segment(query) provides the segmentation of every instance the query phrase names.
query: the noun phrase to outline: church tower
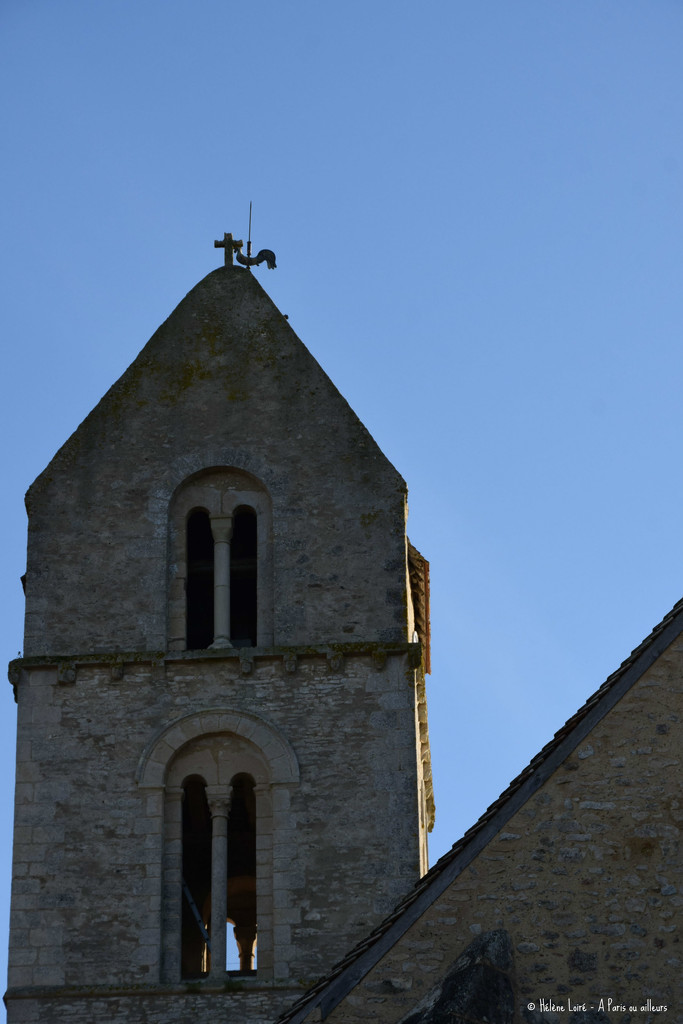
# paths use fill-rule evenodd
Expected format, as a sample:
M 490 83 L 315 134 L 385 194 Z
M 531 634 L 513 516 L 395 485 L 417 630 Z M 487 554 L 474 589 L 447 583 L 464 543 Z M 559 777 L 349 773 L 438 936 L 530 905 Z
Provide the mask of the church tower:
M 248 269 L 231 264 L 239 244 L 226 235 L 226 266 L 212 272 L 189 293 L 32 485 L 26 499 L 29 523 L 24 656 L 9 666 L 18 706 L 18 746 L 8 1005 L 9 1024 L 208 1021 L 270 1022 L 388 913 L 427 868 L 426 833 L 433 817 L 424 682 L 428 635 L 428 566 L 406 538 L 406 485 Z

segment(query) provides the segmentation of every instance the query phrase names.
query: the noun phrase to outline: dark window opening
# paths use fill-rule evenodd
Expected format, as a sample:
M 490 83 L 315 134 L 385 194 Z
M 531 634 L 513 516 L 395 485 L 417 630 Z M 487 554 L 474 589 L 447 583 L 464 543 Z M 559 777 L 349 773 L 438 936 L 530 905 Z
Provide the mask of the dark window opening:
M 214 546 L 209 515 L 204 510 L 195 510 L 190 514 L 187 524 L 186 637 L 187 650 L 192 650 L 208 648 L 212 644 L 214 637 Z
M 253 509 L 243 505 L 234 512 L 230 560 L 230 633 L 232 645 L 237 647 L 256 646 L 257 642 L 257 518 Z
M 198 776 L 190 776 L 184 783 L 182 846 L 182 867 L 181 970 L 183 979 L 199 979 L 207 976 L 211 968 L 210 937 L 213 933 L 211 917 L 212 822 L 204 781 Z M 227 919 L 222 926 L 227 929 L 225 969 L 252 973 L 255 969 L 257 930 L 256 883 L 256 810 L 253 778 L 240 773 L 232 779 L 232 795 L 228 820 L 227 853 Z
M 232 779 L 232 797 L 228 825 L 228 919 L 233 924 L 234 940 L 237 946 L 236 952 L 228 936 L 227 947 L 228 951 L 227 969 L 238 969 L 243 972 L 254 970 L 257 935 L 256 896 L 256 811 L 253 779 L 249 775 L 239 774 Z
M 183 838 L 182 853 L 183 887 L 181 934 L 181 966 L 183 978 L 204 978 L 209 971 L 210 961 L 206 940 L 209 926 L 211 893 L 211 818 L 203 780 L 196 775 L 185 781 L 183 807 Z

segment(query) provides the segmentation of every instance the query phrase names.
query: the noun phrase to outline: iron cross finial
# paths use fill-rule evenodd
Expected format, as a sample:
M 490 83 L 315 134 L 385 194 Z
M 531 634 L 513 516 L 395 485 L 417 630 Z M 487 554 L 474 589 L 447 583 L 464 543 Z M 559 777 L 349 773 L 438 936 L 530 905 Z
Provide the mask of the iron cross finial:
M 222 241 L 214 240 L 214 248 L 224 248 L 225 252 L 225 267 L 233 267 L 233 253 L 238 263 L 248 268 L 266 262 L 268 269 L 276 269 L 276 258 L 272 250 L 266 249 L 261 249 L 255 257 L 247 256 L 242 255 L 243 241 L 234 239 L 232 233 L 224 233 L 224 237 Z
M 224 248 L 225 262 L 225 267 L 233 266 L 233 253 L 241 251 L 243 245 L 243 241 L 234 239 L 232 233 L 224 233 L 223 241 L 214 240 L 214 248 Z

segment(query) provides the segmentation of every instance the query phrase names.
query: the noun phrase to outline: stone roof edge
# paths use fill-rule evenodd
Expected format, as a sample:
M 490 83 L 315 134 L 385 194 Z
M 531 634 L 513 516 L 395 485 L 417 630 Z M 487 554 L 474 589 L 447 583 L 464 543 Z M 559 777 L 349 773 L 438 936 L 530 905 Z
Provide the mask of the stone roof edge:
M 387 918 L 290 1009 L 278 1019 L 277 1024 L 301 1024 L 317 1006 L 320 1011 L 322 1021 L 362 979 L 486 846 L 508 821 L 545 782 L 555 770 L 574 750 L 683 631 L 683 598 L 674 607 L 620 666 L 564 725 L 480 818 L 424 876 Z
M 304 350 L 327 382 L 349 414 L 358 425 L 381 457 L 393 472 L 404 493 L 407 495 L 408 485 L 403 475 L 385 453 L 383 449 L 332 378 L 325 369 L 317 357 L 299 335 L 290 322 L 289 316 L 282 313 L 279 307 L 259 279 L 246 268 L 244 272 L 248 274 L 266 300 L 280 319 L 282 324 Z M 225 271 L 226 267 L 219 267 L 205 276 L 209 277 L 213 273 Z M 242 268 L 232 267 L 233 272 Z

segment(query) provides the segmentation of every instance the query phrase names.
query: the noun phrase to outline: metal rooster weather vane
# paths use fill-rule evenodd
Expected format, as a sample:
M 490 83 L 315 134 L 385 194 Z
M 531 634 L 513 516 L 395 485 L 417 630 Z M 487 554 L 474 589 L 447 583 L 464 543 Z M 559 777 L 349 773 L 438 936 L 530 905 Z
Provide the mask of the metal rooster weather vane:
M 268 269 L 276 269 L 276 257 L 271 249 L 261 249 L 255 257 L 251 257 L 251 226 L 252 204 L 250 201 L 249 226 L 249 234 L 247 244 L 247 252 L 246 256 L 242 254 L 243 241 L 234 239 L 232 233 L 225 233 L 222 241 L 214 240 L 214 248 L 224 248 L 225 260 L 225 267 L 233 266 L 233 253 L 238 263 L 248 268 L 266 262 Z

